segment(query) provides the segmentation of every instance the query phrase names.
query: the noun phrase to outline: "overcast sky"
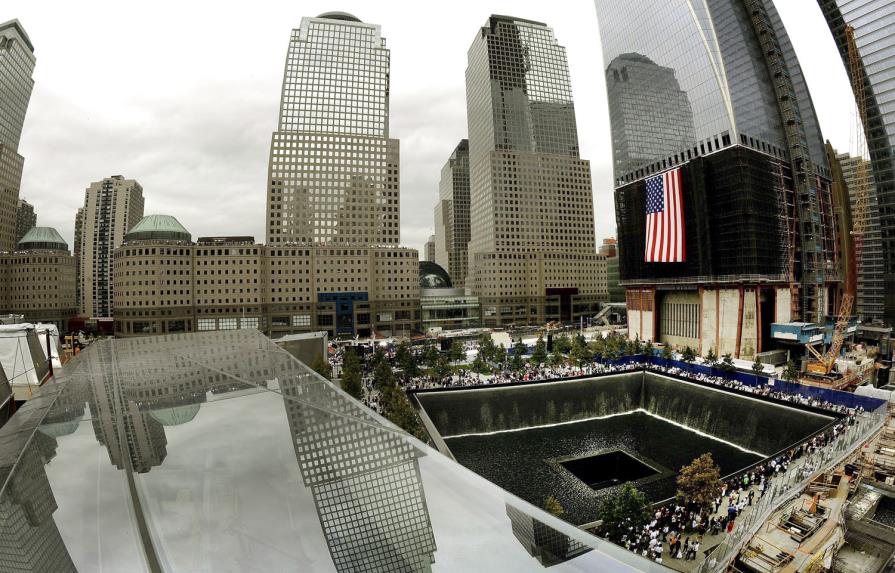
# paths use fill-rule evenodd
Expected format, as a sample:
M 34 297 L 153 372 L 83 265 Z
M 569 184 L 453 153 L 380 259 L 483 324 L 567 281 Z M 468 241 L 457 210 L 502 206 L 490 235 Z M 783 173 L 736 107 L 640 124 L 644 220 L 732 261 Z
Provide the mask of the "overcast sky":
M 36 50 L 35 84 L 19 150 L 26 159 L 21 195 L 35 206 L 39 225 L 56 227 L 71 243 L 75 213 L 89 183 L 117 173 L 142 183 L 147 213 L 173 214 L 195 237 L 206 235 L 252 235 L 263 242 L 267 168 L 271 134 L 276 125 L 284 62 L 291 29 L 304 17 L 334 10 L 351 12 L 364 21 L 380 24 L 391 53 L 391 136 L 401 139 L 401 242 L 419 249 L 434 230 L 433 213 L 441 168 L 458 141 L 466 135 L 465 80 L 466 52 L 477 30 L 492 12 L 547 22 L 568 52 L 582 154 L 592 164 L 597 240 L 616 233 L 611 188 L 611 152 L 598 29 L 593 0 L 455 0 L 451 2 L 343 0 L 335 3 L 318 1 L 195 2 L 162 0 L 140 3 L 130 2 L 3 0 L 0 21 L 18 17 L 29 34 Z M 854 105 L 846 73 L 815 0 L 776 1 L 795 46 L 809 84 L 825 138 L 842 150 L 850 148 Z

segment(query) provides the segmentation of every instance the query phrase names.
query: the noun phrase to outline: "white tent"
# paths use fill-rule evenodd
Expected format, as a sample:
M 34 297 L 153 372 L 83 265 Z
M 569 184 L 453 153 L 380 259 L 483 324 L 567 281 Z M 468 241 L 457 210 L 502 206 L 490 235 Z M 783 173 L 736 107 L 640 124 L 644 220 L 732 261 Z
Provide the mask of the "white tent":
M 9 382 L 12 387 L 36 388 L 42 382 L 48 371 L 48 365 L 45 353 L 40 348 L 40 343 L 34 325 L 29 323 L 24 324 L 0 325 L 0 363 Z

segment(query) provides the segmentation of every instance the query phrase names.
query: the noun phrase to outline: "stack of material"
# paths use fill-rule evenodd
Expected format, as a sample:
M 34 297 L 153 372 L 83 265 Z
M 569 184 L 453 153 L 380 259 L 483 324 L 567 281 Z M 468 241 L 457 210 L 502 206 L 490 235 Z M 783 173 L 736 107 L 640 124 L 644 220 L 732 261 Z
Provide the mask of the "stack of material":
M 794 559 L 794 555 L 786 551 L 765 542 L 757 542 L 754 540 L 741 554 L 733 566 L 734 571 L 749 571 L 757 573 L 775 573 L 780 570 L 788 564 Z
M 842 474 L 834 473 L 832 474 L 823 474 L 814 479 L 806 488 L 806 493 L 811 495 L 820 494 L 821 498 L 825 498 L 832 493 L 835 493 L 838 488 L 842 478 Z

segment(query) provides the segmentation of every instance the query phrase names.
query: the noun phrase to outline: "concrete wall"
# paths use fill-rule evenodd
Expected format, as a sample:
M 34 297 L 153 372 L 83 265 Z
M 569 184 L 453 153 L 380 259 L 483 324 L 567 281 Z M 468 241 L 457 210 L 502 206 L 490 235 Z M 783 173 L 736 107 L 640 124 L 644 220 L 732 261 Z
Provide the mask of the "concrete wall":
M 744 359 L 753 359 L 758 343 L 758 327 L 757 318 L 756 289 L 744 289 L 743 296 L 742 323 L 741 336 L 738 357 Z
M 775 317 L 773 317 L 773 322 L 778 322 L 783 323 L 792 321 L 791 299 L 791 295 L 788 288 L 776 288 Z

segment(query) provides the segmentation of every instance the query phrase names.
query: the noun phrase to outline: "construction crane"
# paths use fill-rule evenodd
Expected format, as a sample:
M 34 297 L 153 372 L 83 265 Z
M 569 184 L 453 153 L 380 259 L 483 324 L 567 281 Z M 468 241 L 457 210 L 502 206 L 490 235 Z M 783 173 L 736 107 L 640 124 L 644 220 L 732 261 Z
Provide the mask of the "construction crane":
M 854 247 L 855 268 L 860 268 L 865 224 L 867 213 L 869 175 L 865 155 L 865 128 L 868 124 L 865 98 L 864 75 L 854 36 L 854 28 L 847 25 L 845 31 L 847 44 L 851 82 L 858 110 L 856 118 L 856 131 L 857 159 L 855 179 L 855 188 L 851 190 L 853 196 L 852 223 L 851 233 Z M 826 352 L 822 355 L 810 345 L 806 346 L 816 359 L 807 365 L 808 372 L 814 374 L 828 375 L 832 370 L 843 344 L 857 290 L 857 280 L 847 272 L 845 293 L 843 294 L 830 345 Z

